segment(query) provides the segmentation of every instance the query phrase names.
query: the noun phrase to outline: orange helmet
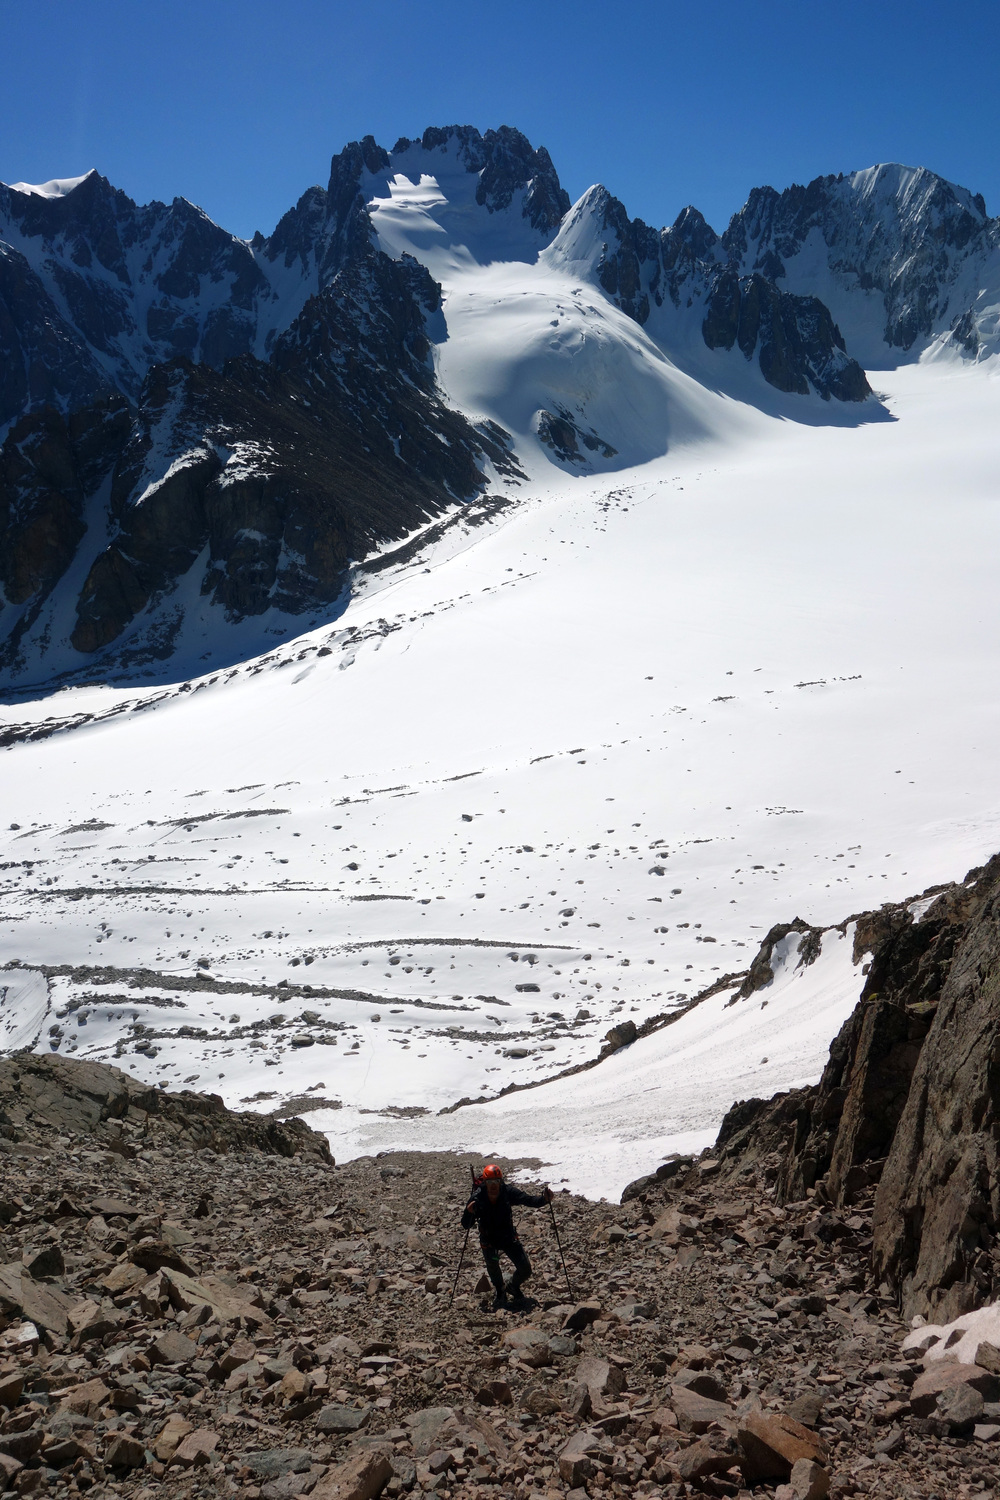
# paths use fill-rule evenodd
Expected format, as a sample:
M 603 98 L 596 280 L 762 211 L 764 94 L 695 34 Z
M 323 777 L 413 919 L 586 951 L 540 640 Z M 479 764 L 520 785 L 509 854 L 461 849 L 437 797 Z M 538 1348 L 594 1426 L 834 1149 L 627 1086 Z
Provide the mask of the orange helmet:
M 503 1174 L 499 1166 L 493 1163 L 485 1165 L 483 1172 L 483 1180 L 493 1180 L 502 1181 Z

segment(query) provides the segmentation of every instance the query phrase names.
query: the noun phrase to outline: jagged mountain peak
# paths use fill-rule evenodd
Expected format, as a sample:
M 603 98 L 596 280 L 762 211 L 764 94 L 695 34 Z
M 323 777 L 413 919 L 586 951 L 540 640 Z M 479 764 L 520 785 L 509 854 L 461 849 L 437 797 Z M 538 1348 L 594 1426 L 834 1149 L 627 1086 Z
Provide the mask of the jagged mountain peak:
M 419 146 L 424 153 L 455 151 L 467 171 L 480 177 L 475 200 L 491 213 L 506 210 L 519 190 L 525 193 L 522 214 L 536 230 L 545 233 L 555 230 L 570 206 L 569 196 L 562 187 L 548 151 L 543 147 L 534 148 L 523 132 L 506 125 L 480 133 L 475 127 L 454 125 L 446 127 L 429 127 L 418 141 L 400 137 L 393 149 L 393 163 Z
M 983 196 L 954 183 L 925 167 L 912 167 L 897 163 L 883 163 L 845 175 L 852 188 L 860 197 L 871 197 L 882 203 L 897 203 L 902 216 L 911 217 L 939 209 L 946 204 L 957 204 L 983 222 L 988 218 Z
M 744 274 L 757 272 L 802 294 L 811 291 L 827 302 L 849 345 L 870 368 L 882 368 L 935 351 L 976 358 L 996 352 L 1000 285 L 1000 228 L 988 215 L 983 198 L 927 169 L 886 163 L 847 174 L 824 176 L 779 192 L 769 186 L 754 189 L 721 238 L 729 262 Z
M 696 207 L 689 205 L 678 214 L 670 230 L 680 241 L 691 248 L 692 252 L 701 258 L 706 258 L 719 242 L 719 237 Z
M 980 199 L 928 171 L 889 164 L 785 189 L 756 188 L 721 238 L 692 205 L 662 229 L 646 224 L 600 183 L 571 205 L 548 153 L 515 128 L 453 124 L 398 139 L 390 152 L 369 134 L 333 155 L 327 184 L 309 186 L 270 234 L 238 239 L 187 198 L 138 205 L 97 171 L 24 190 L 0 186 L 0 430 L 20 433 L 47 406 L 61 414 L 65 431 L 45 420 L 45 441 L 70 478 L 57 504 L 75 519 L 65 533 L 89 537 L 73 564 L 76 616 L 64 637 L 84 651 L 153 636 L 144 625 L 210 541 L 201 592 L 233 617 L 331 606 L 351 557 L 482 488 L 490 477 L 554 463 L 570 474 L 631 467 L 715 430 L 717 394 L 792 420 L 854 422 L 885 416 L 861 368 L 937 352 L 980 356 L 996 345 L 1000 314 L 997 226 Z M 36 557 L 33 540 L 47 526 L 43 482 L 20 450 L 3 470 L 12 498 L 0 500 L 0 526 L 18 581 L 4 608 L 6 657 L 29 671 L 28 639 L 54 640 L 46 599 L 67 567 L 61 548 Z M 86 486 L 70 428 L 77 413 L 123 397 L 136 430 L 123 447 L 121 412 L 93 429 L 107 434 L 104 501 Z M 141 537 L 134 452 L 153 433 L 151 483 L 171 527 L 190 499 L 185 546 Z M 226 508 L 211 449 L 233 445 L 259 457 L 256 497 Z M 313 536 L 329 536 L 321 507 L 326 504 L 335 536 L 324 565 L 290 569 L 277 559 L 281 547 L 312 555 L 296 529 L 308 509 Z M 155 400 L 166 389 L 177 391 L 187 435 L 182 443 Z M 264 451 L 280 454 L 287 495 L 277 508 Z M 201 454 L 166 491 L 154 487 L 189 453 Z M 316 424 L 327 424 L 327 438 L 310 447 Z

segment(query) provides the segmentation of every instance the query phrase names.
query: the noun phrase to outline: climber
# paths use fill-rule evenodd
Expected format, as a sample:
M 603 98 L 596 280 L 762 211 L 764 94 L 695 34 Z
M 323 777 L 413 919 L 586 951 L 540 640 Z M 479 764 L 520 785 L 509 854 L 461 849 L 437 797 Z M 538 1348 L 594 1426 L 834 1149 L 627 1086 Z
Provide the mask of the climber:
M 494 1310 L 524 1302 L 520 1286 L 532 1275 L 532 1268 L 515 1229 L 511 1210 L 513 1206 L 541 1207 L 552 1202 L 553 1193 L 547 1185 L 541 1195 L 532 1195 L 504 1182 L 500 1167 L 491 1162 L 485 1168 L 462 1215 L 461 1224 L 466 1231 L 476 1222 L 487 1272 L 496 1292 Z M 505 1283 L 499 1259 L 502 1252 L 513 1262 L 514 1272 Z

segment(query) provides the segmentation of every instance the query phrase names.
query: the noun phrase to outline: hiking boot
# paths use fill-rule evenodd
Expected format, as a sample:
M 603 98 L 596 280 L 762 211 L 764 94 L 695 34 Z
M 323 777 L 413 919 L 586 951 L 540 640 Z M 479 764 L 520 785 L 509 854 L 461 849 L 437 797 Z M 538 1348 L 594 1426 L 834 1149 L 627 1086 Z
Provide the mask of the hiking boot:
M 494 1298 L 492 1309 L 494 1312 L 509 1308 L 510 1304 L 506 1292 L 497 1292 Z

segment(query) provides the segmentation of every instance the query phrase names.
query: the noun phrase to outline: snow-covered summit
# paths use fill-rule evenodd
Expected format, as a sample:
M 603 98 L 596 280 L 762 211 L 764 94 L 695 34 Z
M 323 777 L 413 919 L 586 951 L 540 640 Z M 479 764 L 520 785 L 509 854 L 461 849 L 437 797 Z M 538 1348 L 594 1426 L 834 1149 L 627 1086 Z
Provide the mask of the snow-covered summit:
M 88 172 L 75 177 L 52 179 L 42 184 L 33 184 L 22 182 L 10 184 L 11 190 L 27 194 L 36 195 L 45 198 L 58 198 L 66 196 L 73 191 L 88 177 L 97 170 L 92 168 Z
M 570 204 L 547 151 L 508 125 L 486 131 L 454 125 L 399 139 L 390 152 L 368 135 L 333 156 L 326 186 L 310 186 L 269 235 L 239 240 L 185 198 L 139 206 L 96 171 L 33 188 L 0 186 L 0 432 L 9 434 L 0 459 L 0 662 L 20 681 L 109 665 L 168 659 L 196 613 L 209 660 L 246 620 L 293 632 L 297 616 L 344 607 L 351 564 L 491 486 L 501 491 L 531 478 L 622 472 L 693 444 L 727 440 L 756 415 L 838 427 L 886 419 L 862 367 L 940 354 L 963 360 L 995 347 L 1000 314 L 996 227 L 980 199 L 926 172 L 885 166 L 784 191 L 757 189 L 721 238 L 692 206 L 663 229 L 644 224 L 602 185 Z M 224 456 L 239 453 L 238 484 Z

